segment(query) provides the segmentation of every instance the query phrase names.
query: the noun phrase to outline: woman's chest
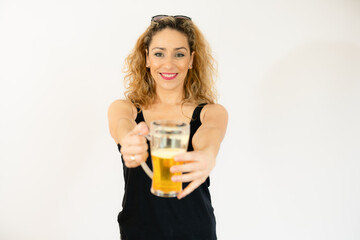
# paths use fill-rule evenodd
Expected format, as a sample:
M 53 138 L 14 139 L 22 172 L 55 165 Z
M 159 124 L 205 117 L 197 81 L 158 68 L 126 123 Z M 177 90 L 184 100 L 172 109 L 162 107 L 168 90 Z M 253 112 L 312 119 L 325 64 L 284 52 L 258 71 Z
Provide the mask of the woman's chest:
M 191 106 L 175 107 L 171 107 L 158 106 L 145 110 L 143 110 L 143 116 L 146 123 L 148 124 L 153 121 L 158 120 L 175 120 L 182 121 L 188 123 L 190 123 L 193 113 L 195 106 Z

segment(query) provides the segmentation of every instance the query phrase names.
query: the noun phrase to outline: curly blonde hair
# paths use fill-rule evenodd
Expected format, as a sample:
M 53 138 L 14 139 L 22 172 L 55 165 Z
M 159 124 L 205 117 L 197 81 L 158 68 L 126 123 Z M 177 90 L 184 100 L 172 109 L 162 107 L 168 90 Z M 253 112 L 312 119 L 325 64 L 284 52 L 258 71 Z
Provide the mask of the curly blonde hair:
M 166 28 L 173 29 L 185 34 L 187 36 L 191 53 L 195 51 L 192 67 L 188 72 L 184 82 L 184 90 L 182 103 L 192 103 L 196 104 L 205 103 L 216 103 L 217 97 L 215 86 L 215 79 L 217 72 L 216 63 L 212 55 L 210 47 L 203 35 L 195 24 L 191 20 L 183 18 L 176 18 L 169 16 L 156 21 L 152 21 L 150 26 L 146 30 L 138 39 L 133 50 L 125 60 L 124 70 L 125 74 L 124 81 L 126 90 L 125 93 L 125 98 L 133 103 L 137 107 L 147 107 L 153 103 L 156 95 L 155 82 L 150 72 L 150 69 L 146 67 L 146 51 L 148 51 L 153 36 L 158 32 Z

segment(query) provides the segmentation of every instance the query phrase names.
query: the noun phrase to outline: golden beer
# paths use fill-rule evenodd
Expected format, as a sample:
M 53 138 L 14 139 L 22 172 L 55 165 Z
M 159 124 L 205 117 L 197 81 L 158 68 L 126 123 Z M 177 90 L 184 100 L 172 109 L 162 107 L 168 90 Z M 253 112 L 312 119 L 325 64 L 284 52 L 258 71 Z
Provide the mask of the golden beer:
M 146 136 L 150 143 L 150 149 L 153 168 L 152 172 L 145 162 L 141 162 L 141 166 L 145 172 L 152 180 L 151 193 L 160 197 L 176 197 L 182 190 L 182 182 L 174 182 L 170 179 L 176 175 L 181 175 L 181 172 L 177 173 L 171 173 L 170 168 L 175 165 L 180 165 L 184 163 L 174 161 L 174 157 L 178 154 L 186 152 L 188 147 L 190 132 L 190 125 L 184 122 L 175 120 L 157 120 L 150 123 L 150 133 Z
M 183 163 L 174 161 L 174 156 L 180 153 L 185 152 L 185 149 L 177 148 L 163 148 L 161 149 L 157 149 L 153 152 L 151 154 L 153 169 L 154 174 L 152 180 L 152 185 L 151 192 L 157 196 L 168 197 L 175 197 L 182 189 L 182 182 L 174 182 L 171 180 L 172 176 L 181 175 L 181 173 L 171 173 L 170 168 L 175 165 L 179 165 Z

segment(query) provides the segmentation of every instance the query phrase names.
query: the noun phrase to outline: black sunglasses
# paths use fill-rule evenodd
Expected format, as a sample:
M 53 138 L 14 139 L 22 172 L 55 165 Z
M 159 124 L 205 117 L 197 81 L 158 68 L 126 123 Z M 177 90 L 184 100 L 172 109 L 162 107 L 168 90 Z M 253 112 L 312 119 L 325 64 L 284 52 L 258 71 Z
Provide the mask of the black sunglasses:
M 153 16 L 151 19 L 151 21 L 158 21 L 166 17 L 168 17 L 171 15 L 155 15 L 157 16 Z M 173 15 L 175 16 L 171 16 L 171 17 L 183 19 L 189 20 L 193 20 L 190 17 L 182 15 Z

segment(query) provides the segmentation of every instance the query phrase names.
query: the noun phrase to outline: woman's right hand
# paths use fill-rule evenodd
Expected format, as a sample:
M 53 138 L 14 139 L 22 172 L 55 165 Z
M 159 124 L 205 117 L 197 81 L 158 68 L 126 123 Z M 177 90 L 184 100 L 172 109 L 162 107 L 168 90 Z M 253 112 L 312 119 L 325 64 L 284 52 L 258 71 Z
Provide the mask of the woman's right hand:
M 148 156 L 148 145 L 145 136 L 150 132 L 145 122 L 141 122 L 136 125 L 134 129 L 125 136 L 122 140 L 121 150 L 120 151 L 123 157 L 124 162 L 127 168 L 134 168 L 139 166 L 143 162 L 147 160 Z

